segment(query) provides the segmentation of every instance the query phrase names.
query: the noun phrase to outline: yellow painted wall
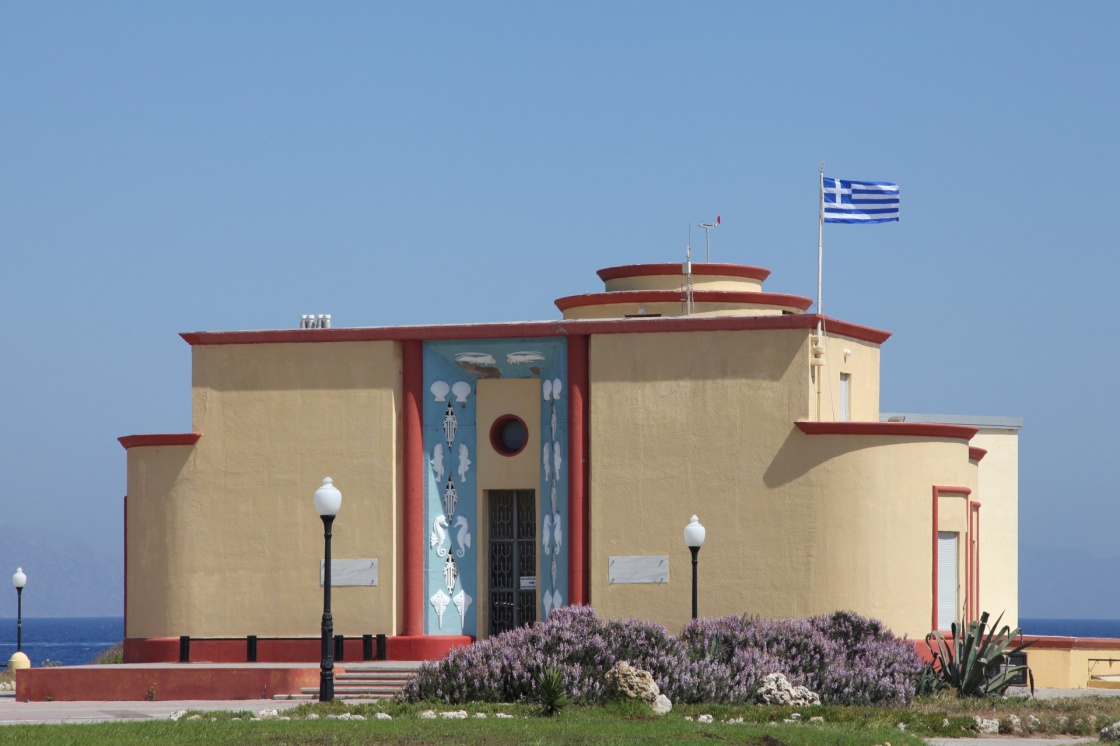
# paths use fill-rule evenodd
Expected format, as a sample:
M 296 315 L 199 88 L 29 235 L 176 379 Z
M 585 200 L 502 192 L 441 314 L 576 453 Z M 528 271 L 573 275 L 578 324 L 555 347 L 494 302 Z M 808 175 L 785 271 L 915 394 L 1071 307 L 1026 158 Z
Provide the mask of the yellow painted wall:
M 801 616 L 849 608 L 881 619 L 897 633 L 926 634 L 932 613 L 932 484 L 960 484 L 975 489 L 976 469 L 968 462 L 968 445 L 958 440 L 888 436 L 807 436 L 792 424 L 810 411 L 808 330 L 779 330 L 595 336 L 591 341 L 591 599 L 601 615 L 649 617 L 675 631 L 687 621 L 691 606 L 690 556 L 682 537 L 683 527 L 694 512 L 708 528 L 708 539 L 700 553 L 700 614 L 706 616 L 749 613 L 772 617 Z M 670 557 L 670 583 L 662 585 L 609 585 L 607 571 L 609 555 L 665 555 Z
M 477 450 L 479 464 L 477 472 L 478 538 L 477 598 L 478 628 L 484 636 L 489 627 L 489 569 L 488 530 L 489 502 L 487 497 L 490 490 L 527 489 L 536 491 L 539 507 L 541 443 L 540 438 L 541 380 L 537 378 L 518 379 L 479 379 L 478 384 L 476 417 L 478 425 Z M 517 415 L 525 422 L 529 435 L 526 447 L 516 456 L 504 456 L 491 447 L 489 435 L 491 424 L 505 414 Z M 538 509 L 536 520 L 539 538 L 543 518 Z M 538 547 L 537 587 L 540 588 L 540 552 Z
M 606 282 L 605 287 L 607 292 L 634 290 L 681 290 L 685 284 L 684 274 L 676 275 L 649 275 L 617 278 Z M 761 291 L 762 282 L 754 279 L 723 275 L 701 275 L 693 274 L 693 285 L 695 289 L 743 291 Z
M 275 344 L 193 347 L 193 429 L 204 434 L 193 448 L 134 448 L 129 451 L 128 637 L 192 636 L 317 636 L 323 603 L 318 573 L 323 550 L 323 528 L 311 498 L 325 476 L 331 476 L 344 497 L 333 531 L 334 559 L 378 559 L 378 587 L 336 587 L 332 593 L 334 625 L 337 634 L 395 633 L 399 470 L 400 348 L 393 342 L 340 342 L 327 344 Z
M 1018 431 L 1013 429 L 981 429 L 970 444 L 988 451 L 979 466 L 980 534 L 980 567 L 981 571 L 980 608 L 991 612 L 993 616 L 1004 613 L 1004 622 L 1014 627 L 1018 624 Z
M 879 420 L 880 366 L 880 348 L 877 344 L 842 336 L 831 335 L 826 332 L 824 339 L 825 352 L 820 391 L 820 421 L 840 421 L 840 374 L 845 373 L 851 374 L 851 421 L 875 422 Z M 816 396 L 816 386 L 806 377 L 805 382 L 811 387 L 812 396 Z M 816 419 L 816 406 L 814 402 L 811 419 Z M 810 348 L 806 346 L 806 355 L 810 355 Z M 850 351 L 851 355 L 845 355 L 844 351 Z

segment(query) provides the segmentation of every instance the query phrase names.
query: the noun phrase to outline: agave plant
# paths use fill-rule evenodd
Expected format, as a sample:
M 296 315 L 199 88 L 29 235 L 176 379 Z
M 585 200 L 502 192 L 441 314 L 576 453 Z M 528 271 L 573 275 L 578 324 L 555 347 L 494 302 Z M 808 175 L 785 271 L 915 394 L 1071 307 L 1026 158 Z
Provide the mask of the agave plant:
M 1013 640 L 1021 634 L 1020 628 L 1011 629 L 1008 624 L 1000 628 L 1001 614 L 990 628 L 986 625 L 990 616 L 984 611 L 978 621 L 951 624 L 951 643 L 938 631 L 930 632 L 925 639 L 933 657 L 932 668 L 944 686 L 956 690 L 958 696 L 982 697 L 992 695 L 1001 695 L 1008 689 L 1019 674 L 1026 671 L 1033 695 L 1034 685 L 1033 675 L 1026 665 L 1012 666 L 1006 664 L 1010 657 L 1028 647 L 1031 643 L 1012 646 Z

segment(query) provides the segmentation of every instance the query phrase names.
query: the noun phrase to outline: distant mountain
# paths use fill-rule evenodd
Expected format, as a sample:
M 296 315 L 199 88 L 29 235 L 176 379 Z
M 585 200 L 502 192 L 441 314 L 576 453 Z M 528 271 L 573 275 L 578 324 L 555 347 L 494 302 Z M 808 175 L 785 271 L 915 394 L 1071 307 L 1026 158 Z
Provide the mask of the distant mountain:
M 11 575 L 20 566 L 29 578 L 23 593 L 23 615 L 30 617 L 123 616 L 123 547 L 115 551 L 100 549 L 81 538 L 0 525 L 0 617 L 16 617 L 16 593 L 11 583 Z
M 1120 619 L 1120 556 L 1098 558 L 1083 550 L 1047 549 L 1024 545 L 1020 549 L 1019 576 L 1019 617 L 1035 618 Z

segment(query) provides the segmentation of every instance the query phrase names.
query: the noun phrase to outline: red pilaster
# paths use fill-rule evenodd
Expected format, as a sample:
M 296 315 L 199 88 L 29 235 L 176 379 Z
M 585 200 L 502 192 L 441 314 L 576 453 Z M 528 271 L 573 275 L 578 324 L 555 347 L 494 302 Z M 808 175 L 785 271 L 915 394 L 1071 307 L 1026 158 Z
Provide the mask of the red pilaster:
M 403 571 L 400 576 L 402 581 L 403 626 L 401 632 L 405 637 L 423 635 L 423 616 L 424 612 L 423 591 L 424 586 L 423 523 L 424 452 L 422 430 L 423 348 L 420 340 L 404 340 L 402 344 L 402 376 L 403 400 L 402 425 L 403 447 Z
M 586 604 L 590 602 L 589 595 L 587 549 L 588 523 L 588 437 L 588 386 L 589 382 L 588 351 L 589 338 L 585 335 L 572 335 L 567 338 L 568 351 L 569 427 L 569 457 L 568 461 L 569 493 L 569 575 L 568 600 L 570 604 Z

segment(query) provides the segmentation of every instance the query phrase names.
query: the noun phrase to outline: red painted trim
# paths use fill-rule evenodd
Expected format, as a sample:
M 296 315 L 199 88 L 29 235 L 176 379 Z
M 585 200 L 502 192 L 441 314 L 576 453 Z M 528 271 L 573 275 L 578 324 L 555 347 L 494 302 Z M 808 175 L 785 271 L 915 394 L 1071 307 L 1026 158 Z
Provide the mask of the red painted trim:
M 1022 635 L 1023 642 L 1032 641 L 1031 649 L 1083 649 L 1120 650 L 1120 639 L 1110 638 L 1090 638 L 1068 637 Z
M 117 439 L 126 450 L 136 447 L 165 446 L 193 446 L 201 438 L 201 433 L 180 433 L 178 434 L 152 434 L 123 436 Z
M 397 636 L 388 638 L 387 643 L 388 656 L 390 660 L 418 660 L 423 661 L 440 660 L 446 657 L 453 649 L 469 645 L 474 642 L 474 637 L 459 635 L 420 635 L 418 636 Z
M 822 422 L 798 421 L 794 424 L 806 435 L 861 435 L 935 437 L 969 440 L 978 433 L 978 428 L 965 426 L 934 423 L 888 422 Z
M 932 490 L 932 618 L 930 630 L 938 630 L 937 610 L 938 606 L 938 543 L 939 521 L 939 498 L 942 494 L 951 495 L 962 495 L 966 497 L 971 496 L 971 488 L 960 486 L 943 486 L 933 485 Z M 893 424 L 906 424 L 904 423 L 889 423 Z
M 980 462 L 987 453 L 987 450 L 979 447 L 969 447 L 969 457 L 970 461 Z
M 568 602 L 573 605 L 589 603 L 587 539 L 589 522 L 587 501 L 588 491 L 588 447 L 589 338 L 585 336 L 568 336 L 568 344 L 569 438 L 568 470 L 569 498 L 568 524 L 569 528 L 569 563 Z
M 123 498 L 123 532 L 124 544 L 123 561 L 124 565 L 123 578 L 124 582 L 123 595 L 123 623 L 124 633 L 127 638 L 128 631 L 128 549 L 129 545 L 128 540 L 128 511 L 127 502 L 128 500 L 127 495 Z
M 598 293 L 590 293 L 560 298 L 555 301 L 555 305 L 562 311 L 580 307 L 621 304 L 650 303 L 680 303 L 681 292 L 677 290 L 629 290 Z M 813 305 L 813 300 L 800 296 L 750 291 L 710 290 L 695 290 L 693 296 L 696 303 L 714 303 L 756 305 L 770 305 L 797 309 L 803 312 Z
M 490 428 L 489 435 L 490 443 L 494 451 L 500 455 L 507 457 L 512 457 L 518 455 L 524 450 L 528 443 L 528 428 L 524 421 L 516 415 L 510 414 L 506 414 L 498 417 L 492 424 Z M 519 422 L 526 436 L 525 440 L 518 449 L 512 450 L 506 447 L 502 440 L 502 431 L 506 425 L 511 422 Z
M 660 263 L 658 264 L 623 265 L 598 270 L 597 275 L 605 282 L 623 278 L 650 276 L 683 276 L 681 263 Z M 765 281 L 771 274 L 770 270 L 758 267 L 734 264 L 712 263 L 693 263 L 691 269 L 693 275 L 738 277 Z
M 764 316 L 667 317 L 662 318 L 563 320 L 460 325 L 277 330 L 181 333 L 181 337 L 192 346 L 254 344 L 352 342 L 420 340 L 453 340 L 502 339 L 528 337 L 557 337 L 594 334 L 777 330 L 802 329 L 815 330 L 822 317 L 815 314 L 785 314 Z M 891 336 L 888 332 L 837 320 L 822 318 L 828 334 L 881 344 Z
M 417 339 L 403 342 L 402 356 L 403 398 L 402 426 L 403 434 L 403 532 L 404 536 L 402 586 L 403 634 L 407 636 L 423 636 L 424 594 L 424 503 L 424 466 L 425 460 L 422 427 L 423 375 L 423 346 Z

